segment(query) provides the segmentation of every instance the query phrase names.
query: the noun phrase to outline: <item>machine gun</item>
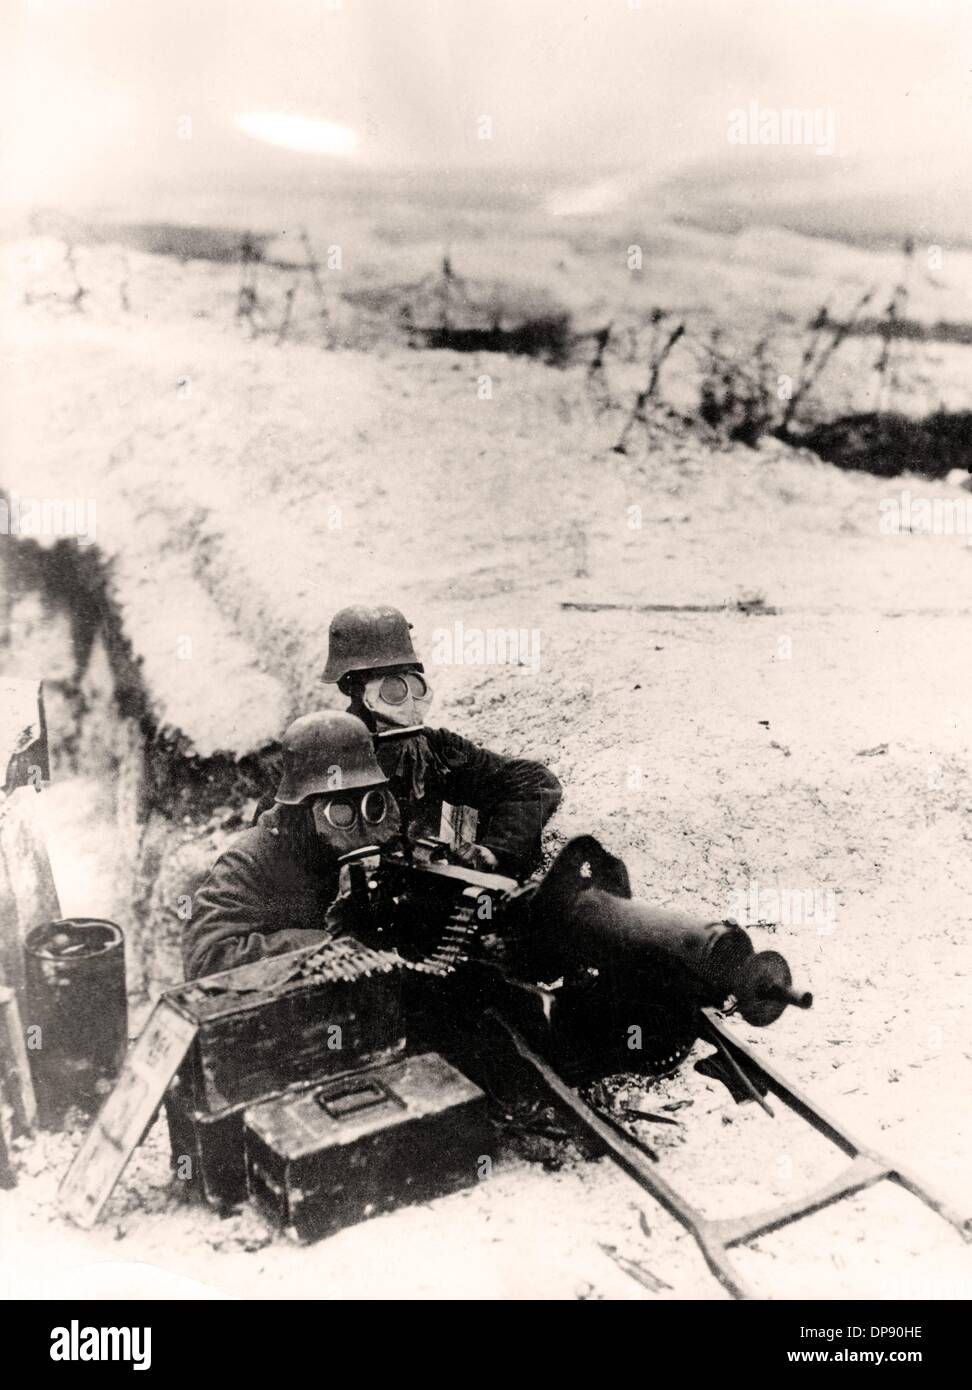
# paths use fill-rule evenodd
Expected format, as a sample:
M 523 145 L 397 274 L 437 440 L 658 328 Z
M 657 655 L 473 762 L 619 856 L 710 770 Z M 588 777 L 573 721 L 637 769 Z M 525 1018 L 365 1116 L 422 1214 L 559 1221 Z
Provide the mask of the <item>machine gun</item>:
M 708 922 L 632 899 L 626 867 L 591 836 L 571 840 L 541 883 L 518 884 L 514 879 L 449 863 L 447 846 L 429 839 L 384 852 L 377 873 L 352 865 L 351 892 L 355 930 L 377 945 L 397 950 L 428 987 L 417 995 L 437 1002 L 446 1020 L 455 1017 L 461 996 L 463 1021 L 493 1009 L 516 1021 L 543 1052 L 576 1079 L 614 1067 L 660 1075 L 677 1068 L 699 1036 L 705 1008 L 736 1009 L 747 1023 L 761 1027 L 776 1021 L 788 1005 L 809 1009 L 813 996 L 794 989 L 788 964 L 777 951 L 756 951 L 746 930 L 729 921 Z
M 460 1065 L 490 1090 L 490 1073 L 501 1065 L 503 1049 L 632 1177 L 693 1235 L 712 1273 L 735 1298 L 752 1296 L 729 1258 L 729 1250 L 886 1179 L 911 1192 L 970 1240 L 972 1225 L 910 1172 L 860 1143 L 744 1043 L 717 1015 L 731 1011 L 755 1028 L 771 1025 L 789 1008 L 810 1009 L 811 994 L 794 986 L 787 961 L 776 951 L 756 951 L 747 932 L 732 921 L 703 921 L 632 899 L 626 867 L 589 835 L 570 841 L 541 883 L 518 884 L 516 880 L 448 863 L 446 845 L 428 841 L 387 850 L 372 873 L 359 864 L 351 866 L 356 929 L 402 955 L 414 983 L 414 1021 L 446 1055 L 470 1030 L 487 1030 L 487 1044 L 459 1053 Z M 754 1214 L 730 1219 L 710 1218 L 683 1198 L 658 1172 L 656 1155 L 613 1116 L 598 1111 L 576 1088 L 598 1076 L 621 1070 L 663 1075 L 678 1069 L 699 1039 L 712 1043 L 717 1050 L 698 1067 L 726 1082 L 736 1101 L 753 1100 L 771 1117 L 770 1093 L 850 1158 L 844 1170 L 816 1191 Z
M 698 1037 L 701 1008 L 734 1009 L 753 1026 L 771 1025 L 790 1006 L 810 1008 L 812 995 L 794 989 L 788 964 L 777 951 L 756 952 L 745 929 L 729 921 L 707 922 L 632 899 L 627 867 L 589 835 L 570 841 L 539 885 L 450 864 L 450 847 L 443 841 L 406 839 L 382 854 L 380 874 L 367 876 L 359 864 L 350 870 L 355 916 L 369 921 L 376 935 L 408 958 L 414 971 L 443 982 L 459 974 L 466 1004 L 486 1009 L 493 1002 L 518 1018 L 543 1051 L 571 1070 L 580 1070 L 584 1053 L 592 1065 L 606 1064 L 612 1053 L 626 1065 L 655 1073 L 675 1069 Z M 381 731 L 374 742 L 407 740 L 421 732 L 420 726 Z

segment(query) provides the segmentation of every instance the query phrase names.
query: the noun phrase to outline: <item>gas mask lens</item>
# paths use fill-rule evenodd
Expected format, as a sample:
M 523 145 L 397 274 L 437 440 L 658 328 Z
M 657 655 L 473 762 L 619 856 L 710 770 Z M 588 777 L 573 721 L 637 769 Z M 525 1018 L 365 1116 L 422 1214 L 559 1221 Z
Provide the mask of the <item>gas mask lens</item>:
M 339 829 L 347 829 L 354 824 L 357 812 L 354 801 L 349 797 L 335 797 L 323 803 L 321 809 L 324 816 L 330 825 Z
M 387 814 L 387 801 L 384 791 L 372 790 L 365 794 L 361 803 L 361 816 L 367 825 L 374 826 L 380 825 L 385 819 Z
M 423 699 L 428 693 L 429 687 L 423 676 L 417 672 L 389 674 L 380 681 L 378 693 L 380 698 L 386 704 L 395 706 L 403 704 L 410 695 L 415 699 Z
M 339 795 L 317 803 L 314 808 L 314 819 L 319 822 L 321 818 L 334 829 L 347 830 L 354 826 L 359 817 L 365 825 L 374 827 L 384 823 L 388 813 L 388 801 L 384 790 L 373 789 L 366 792 L 359 798 L 348 795 Z

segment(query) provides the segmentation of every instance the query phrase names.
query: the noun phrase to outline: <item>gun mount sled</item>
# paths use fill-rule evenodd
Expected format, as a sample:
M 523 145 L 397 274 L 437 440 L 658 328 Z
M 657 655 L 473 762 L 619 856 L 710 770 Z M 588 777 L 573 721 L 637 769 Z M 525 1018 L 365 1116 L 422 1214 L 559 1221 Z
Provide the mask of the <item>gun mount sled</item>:
M 570 841 L 541 882 L 521 885 L 512 879 L 447 863 L 445 846 L 432 841 L 384 852 L 377 874 L 352 864 L 351 885 L 357 932 L 373 933 L 375 943 L 398 952 L 406 963 L 410 1036 L 457 1059 L 463 1070 L 495 1093 L 497 1075 L 517 1067 L 548 1093 L 596 1143 L 694 1237 L 714 1277 L 735 1298 L 752 1297 L 728 1251 L 887 1179 L 914 1195 L 970 1240 L 972 1225 L 908 1170 L 861 1143 L 737 1037 L 718 1015 L 737 1012 L 752 1027 L 770 1026 L 789 1007 L 810 1009 L 813 996 L 794 987 L 788 963 L 775 951 L 756 951 L 746 931 L 732 922 L 707 922 L 632 900 L 626 867 L 591 836 Z M 661 1077 L 677 1070 L 700 1039 L 712 1043 L 716 1052 L 699 1067 L 724 1081 L 737 1101 L 753 1100 L 773 1119 L 766 1095 L 774 1096 L 851 1160 L 845 1168 L 814 1192 L 749 1215 L 729 1219 L 711 1218 L 683 1198 L 661 1175 L 654 1152 L 582 1097 L 577 1087 L 619 1070 Z

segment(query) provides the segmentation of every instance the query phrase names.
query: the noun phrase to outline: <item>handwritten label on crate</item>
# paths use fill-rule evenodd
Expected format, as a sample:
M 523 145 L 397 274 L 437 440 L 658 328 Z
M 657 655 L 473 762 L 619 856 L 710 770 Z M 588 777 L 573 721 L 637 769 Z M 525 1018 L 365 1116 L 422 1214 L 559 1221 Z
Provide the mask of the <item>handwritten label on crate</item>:
M 144 1030 L 129 1052 L 114 1090 L 106 1100 L 76 1156 L 60 1188 L 59 1199 L 62 1210 L 75 1223 L 86 1228 L 95 1224 L 131 1155 L 154 1118 L 166 1090 L 196 1035 L 197 1025 L 187 1019 L 164 998 L 158 1002 Z

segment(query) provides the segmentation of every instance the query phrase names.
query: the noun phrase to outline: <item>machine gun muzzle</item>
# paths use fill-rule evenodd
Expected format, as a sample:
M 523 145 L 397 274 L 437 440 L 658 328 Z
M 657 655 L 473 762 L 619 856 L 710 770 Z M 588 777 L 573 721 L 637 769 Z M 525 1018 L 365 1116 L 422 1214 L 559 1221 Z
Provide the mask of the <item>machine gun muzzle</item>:
M 744 928 L 725 922 L 707 922 L 674 911 L 653 908 L 643 901 L 621 898 L 602 889 L 590 888 L 577 896 L 567 927 L 584 959 L 630 965 L 640 972 L 660 967 L 675 971 L 700 1004 L 719 1006 L 732 996 L 744 1020 L 752 1025 L 763 1027 L 776 1021 L 788 1005 L 805 1009 L 812 1005 L 812 994 L 794 989 L 790 969 L 783 956 L 772 950 L 757 952 Z
M 777 951 L 756 951 L 745 929 L 729 921 L 708 922 L 676 911 L 655 908 L 631 897 L 626 867 L 590 836 L 573 839 L 563 850 L 538 891 L 532 911 L 545 948 L 560 965 L 610 970 L 624 988 L 654 978 L 707 1006 L 721 1007 L 733 998 L 743 1019 L 755 1026 L 766 1026 L 777 1020 L 788 1005 L 807 1010 L 812 1004 L 812 994 L 794 988 L 789 965 Z

